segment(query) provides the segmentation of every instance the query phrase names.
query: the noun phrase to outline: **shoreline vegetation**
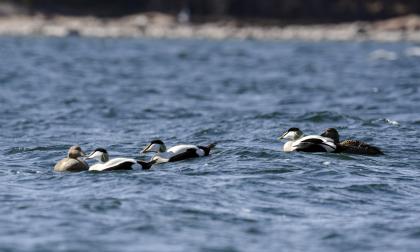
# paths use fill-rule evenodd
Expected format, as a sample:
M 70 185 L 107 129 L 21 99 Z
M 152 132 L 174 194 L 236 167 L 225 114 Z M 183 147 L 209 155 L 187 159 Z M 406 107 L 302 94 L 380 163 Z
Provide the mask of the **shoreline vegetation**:
M 397 41 L 403 41 L 420 42 L 420 16 L 410 15 L 372 22 L 360 21 L 335 24 L 311 24 L 269 25 L 257 22 L 249 23 L 227 19 L 220 21 L 213 21 L 201 23 L 192 23 L 180 20 L 179 16 L 153 12 L 117 17 L 107 18 L 91 16 L 75 16 L 38 14 L 34 15 L 8 15 L 0 16 L 0 34 L 18 36 L 54 36 L 58 37 L 73 36 L 98 37 L 135 37 L 168 38 L 241 39 L 270 40 L 302 40 L 315 41 L 328 40 L 333 41 L 366 40 L 390 42 Z

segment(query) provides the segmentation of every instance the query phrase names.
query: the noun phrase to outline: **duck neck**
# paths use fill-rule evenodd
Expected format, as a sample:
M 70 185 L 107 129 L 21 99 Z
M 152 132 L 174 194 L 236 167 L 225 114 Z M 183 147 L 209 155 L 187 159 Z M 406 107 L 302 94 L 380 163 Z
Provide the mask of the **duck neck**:
M 333 140 L 335 144 L 339 144 L 340 143 L 339 138 L 339 136 L 334 136 L 330 138 L 333 139 Z
M 101 157 L 99 161 L 102 163 L 105 163 L 109 161 L 109 155 L 106 153 L 104 153 Z
M 296 141 L 304 137 L 304 134 L 299 134 L 301 135 L 296 135 L 294 139 L 291 141 Z
M 69 153 L 67 157 L 71 159 L 79 159 L 77 158 L 81 156 L 80 155 L 72 153 Z
M 160 147 L 158 151 L 158 153 L 163 153 L 167 151 L 167 149 L 165 145 L 163 144 L 161 145 L 160 146 Z

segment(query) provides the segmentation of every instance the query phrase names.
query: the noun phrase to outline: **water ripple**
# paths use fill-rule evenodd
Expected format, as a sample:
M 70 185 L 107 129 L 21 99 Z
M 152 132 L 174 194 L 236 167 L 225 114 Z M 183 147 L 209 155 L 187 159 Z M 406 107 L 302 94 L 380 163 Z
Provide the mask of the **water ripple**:
M 420 183 L 418 144 L 420 125 L 418 110 L 418 57 L 401 56 L 407 49 L 416 46 L 405 43 L 289 42 L 128 39 L 13 37 L 0 37 L 0 57 L 8 60 L 0 62 L 0 122 L 2 126 L 0 153 L 0 251 L 139 251 L 219 251 L 417 251 L 419 228 L 415 223 L 420 218 Z M 111 157 L 150 158 L 138 153 L 150 140 L 157 138 L 164 140 L 168 147 L 181 143 L 206 144 L 217 142 L 217 146 L 208 157 L 154 166 L 151 170 L 143 171 L 138 167 L 131 171 L 102 173 L 88 172 L 66 174 L 52 171 L 54 164 L 66 155 L 70 145 L 79 144 L 87 152 L 100 146 L 107 148 Z M 318 134 L 328 127 L 338 128 L 342 139 L 359 139 L 383 148 L 387 155 L 376 157 L 330 153 L 284 153 L 277 137 L 290 127 L 298 127 L 308 134 Z M 374 61 L 368 57 L 379 50 L 398 53 L 398 60 L 384 60 L 375 53 Z

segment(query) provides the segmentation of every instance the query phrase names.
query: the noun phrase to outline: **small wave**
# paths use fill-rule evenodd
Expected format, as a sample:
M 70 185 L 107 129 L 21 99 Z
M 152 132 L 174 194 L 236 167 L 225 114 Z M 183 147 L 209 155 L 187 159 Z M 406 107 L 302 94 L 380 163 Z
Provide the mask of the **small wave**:
M 110 210 L 119 209 L 122 204 L 122 203 L 119 199 L 113 198 L 105 198 L 103 199 L 93 199 L 89 200 L 89 202 L 83 204 L 82 206 L 90 211 L 95 212 L 104 212 Z
M 389 119 L 387 118 L 382 118 L 378 119 L 368 120 L 363 123 L 363 125 L 367 125 L 378 126 L 385 124 L 387 124 L 395 126 L 399 126 L 401 124 L 398 121 Z
M 323 240 L 337 239 L 342 237 L 342 235 L 336 232 L 332 232 L 322 237 Z
M 257 175 L 262 174 L 260 175 L 271 174 L 280 174 L 293 172 L 301 169 L 291 168 L 273 168 L 271 169 L 264 169 L 250 170 L 242 173 L 244 174 L 253 175 Z
M 404 53 L 405 53 L 406 56 L 413 57 L 420 57 L 420 47 L 409 47 L 411 48 L 407 48 Z
M 357 160 L 357 157 L 359 156 L 355 155 L 343 153 L 338 154 L 340 155 L 335 155 L 334 158 L 340 160 Z
M 393 193 L 397 193 L 389 184 L 379 183 L 371 183 L 369 184 L 357 185 L 353 185 L 345 187 L 344 189 L 345 189 L 352 192 L 369 193 L 384 192 Z
M 322 122 L 334 122 L 334 123 L 342 121 L 353 120 L 361 120 L 358 118 L 352 117 L 339 114 L 334 112 L 325 111 L 321 111 L 319 112 L 312 112 L 306 113 L 303 115 L 299 116 L 294 120 L 299 122 L 304 121 L 313 122 L 317 123 Z
M 189 51 L 181 51 L 177 53 L 177 57 L 181 59 L 186 59 L 190 58 L 191 55 L 187 52 Z
M 283 116 L 286 115 L 282 112 L 272 112 L 270 113 L 265 113 L 256 115 L 253 119 L 272 119 L 285 117 Z
M 235 151 L 234 152 L 235 155 L 242 159 L 249 160 L 258 159 L 269 160 L 277 157 L 277 152 L 271 152 L 271 150 L 267 150 L 259 149 L 248 148 L 244 147 L 243 149 Z
M 416 227 L 410 234 L 409 236 L 413 238 L 418 238 L 416 239 L 420 238 L 420 227 Z
M 198 171 L 189 169 L 191 170 L 187 172 L 183 172 L 183 175 L 190 176 L 208 176 L 212 175 L 219 174 L 219 171 Z
M 136 224 L 136 225 L 124 228 L 127 230 L 132 230 L 140 232 L 143 234 L 146 232 L 148 232 L 153 233 L 157 231 L 156 227 L 150 224 Z
M 180 109 L 175 113 L 172 111 L 165 113 L 164 117 L 172 119 L 176 119 L 183 118 L 183 119 L 201 117 L 202 115 L 202 113 L 198 112 L 192 112 L 189 110 L 184 109 Z
M 196 137 L 200 137 L 204 135 L 210 135 L 214 136 L 217 135 L 221 135 L 226 132 L 225 131 L 215 127 L 213 128 L 207 128 L 201 129 L 195 132 L 194 132 L 193 136 Z
M 75 97 L 70 97 L 72 98 L 68 98 L 63 101 L 63 102 L 65 105 L 69 105 L 76 104 L 80 102 L 80 99 L 79 99 Z
M 239 252 L 240 250 L 232 246 L 205 246 L 201 248 L 201 251 L 206 252 Z
M 40 146 L 29 148 L 31 147 L 15 147 L 9 148 L 3 153 L 6 155 L 11 155 L 21 153 L 31 152 L 38 151 L 45 151 L 56 150 L 65 149 L 71 147 L 68 145 L 54 145 L 52 146 Z
M 374 51 L 369 54 L 369 58 L 372 60 L 393 61 L 397 59 L 398 57 L 397 53 L 390 51 L 382 49 L 379 49 Z

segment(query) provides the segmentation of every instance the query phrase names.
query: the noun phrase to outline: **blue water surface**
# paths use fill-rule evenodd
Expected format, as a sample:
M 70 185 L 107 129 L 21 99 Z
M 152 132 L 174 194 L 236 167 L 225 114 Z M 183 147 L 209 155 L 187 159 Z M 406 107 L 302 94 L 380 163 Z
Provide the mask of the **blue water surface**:
M 419 153 L 420 121 L 420 57 L 406 53 L 414 44 L 404 43 L 346 42 L 165 40 L 161 39 L 10 37 L 2 36 L 0 43 L 0 251 L 110 251 L 369 251 L 420 251 L 420 157 Z M 217 147 L 210 157 L 158 165 L 148 172 L 135 167 L 134 171 L 96 173 L 57 173 L 52 171 L 54 164 L 66 155 L 69 145 L 80 144 L 87 153 L 97 147 L 107 148 L 111 156 L 149 159 L 138 153 L 149 141 L 158 138 L 170 146 L 181 143 L 206 144 L 217 142 Z M 284 153 L 277 137 L 290 127 L 298 127 L 308 134 L 318 134 L 328 127 L 336 127 L 344 138 L 356 138 L 381 147 L 387 155 L 375 157 L 340 154 Z

